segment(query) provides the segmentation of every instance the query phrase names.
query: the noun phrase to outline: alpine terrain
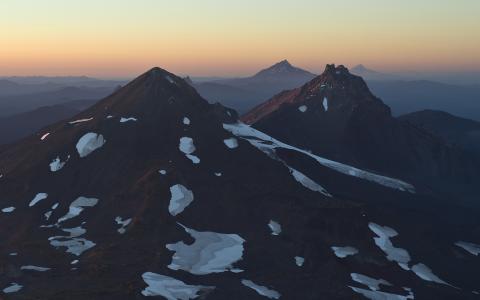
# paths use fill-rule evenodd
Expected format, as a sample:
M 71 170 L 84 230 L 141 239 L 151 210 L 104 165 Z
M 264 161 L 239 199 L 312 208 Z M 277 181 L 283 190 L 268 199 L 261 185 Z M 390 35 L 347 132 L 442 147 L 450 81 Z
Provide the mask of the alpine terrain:
M 350 74 L 345 68 L 329 66 L 323 74 L 301 88 L 281 94 L 244 117 L 253 127 L 239 121 L 235 111 L 206 101 L 185 80 L 160 68 L 152 69 L 76 116 L 52 125 L 0 151 L 0 299 L 166 299 L 171 300 L 214 299 L 479 299 L 480 283 L 480 225 L 478 208 L 465 208 L 456 202 L 439 201 L 427 186 L 408 181 L 411 167 L 428 177 L 460 172 L 456 166 L 464 161 L 435 138 L 392 119 L 387 107 L 370 93 L 361 79 Z M 438 168 L 430 175 L 423 167 L 437 164 Z M 372 140 L 363 149 L 359 143 Z
M 329 158 L 392 176 L 399 177 L 408 181 L 420 184 L 427 188 L 442 194 L 447 193 L 447 197 L 460 198 L 477 203 L 476 185 L 480 183 L 480 162 L 464 150 L 451 146 L 442 139 L 410 123 L 396 119 L 391 114 L 390 108 L 372 94 L 363 79 L 350 73 L 344 66 L 327 65 L 324 73 L 301 87 L 280 93 L 252 110 L 241 118 L 245 122 L 262 131 L 280 140 Z

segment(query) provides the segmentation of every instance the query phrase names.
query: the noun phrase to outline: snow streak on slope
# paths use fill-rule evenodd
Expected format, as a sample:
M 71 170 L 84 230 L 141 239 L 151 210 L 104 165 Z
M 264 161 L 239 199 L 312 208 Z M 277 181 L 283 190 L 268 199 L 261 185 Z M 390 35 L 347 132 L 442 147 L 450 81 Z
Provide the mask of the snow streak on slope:
M 401 295 L 377 291 L 368 290 L 354 287 L 349 287 L 354 291 L 362 295 L 368 299 L 373 300 L 401 300 L 414 299 L 414 297 L 413 293 L 409 292 L 409 294 L 405 296 Z
M 215 288 L 211 286 L 199 286 L 189 285 L 179 280 L 166 276 L 150 272 L 147 272 L 142 275 L 143 279 L 148 286 L 142 291 L 142 295 L 147 296 L 160 296 L 164 297 L 168 300 L 185 300 L 194 299 L 200 296 L 200 292 L 206 292 Z
M 369 228 L 379 237 L 374 237 L 375 244 L 382 250 L 387 254 L 387 259 L 398 263 L 400 267 L 407 271 L 410 270 L 408 264 L 410 261 L 410 256 L 407 250 L 393 246 L 390 238 L 397 236 L 398 234 L 394 229 L 386 226 L 382 226 L 374 223 L 369 223 Z
M 244 279 L 240 282 L 242 282 L 242 284 L 254 290 L 259 294 L 268 298 L 273 299 L 279 299 L 281 295 L 277 291 L 269 289 L 267 287 L 256 284 L 250 280 L 246 280 Z
M 466 251 L 473 255 L 479 256 L 480 254 L 480 245 L 475 244 L 473 243 L 461 241 L 459 241 L 454 244 L 459 247 L 460 247 Z
M 322 165 L 341 173 L 377 183 L 384 186 L 391 188 L 414 193 L 415 189 L 412 185 L 400 180 L 376 174 L 353 167 L 348 165 L 323 158 L 296 147 L 289 145 L 277 140 L 262 132 L 257 130 L 252 127 L 240 122 L 235 124 L 223 124 L 223 128 L 235 135 L 246 140 L 264 152 L 267 148 L 270 152 L 274 152 L 276 148 L 281 148 L 296 151 L 312 158 Z

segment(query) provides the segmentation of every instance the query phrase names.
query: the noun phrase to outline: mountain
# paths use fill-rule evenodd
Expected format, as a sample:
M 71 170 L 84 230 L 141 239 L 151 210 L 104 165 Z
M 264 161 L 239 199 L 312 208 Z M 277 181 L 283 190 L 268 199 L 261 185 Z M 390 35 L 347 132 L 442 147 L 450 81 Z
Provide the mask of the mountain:
M 398 76 L 397 76 L 390 74 L 379 72 L 368 68 L 361 64 L 359 64 L 350 69 L 350 72 L 355 75 L 362 77 L 363 79 L 367 81 L 374 80 L 382 81 L 389 80 L 399 80 Z
M 453 145 L 461 147 L 475 154 L 480 155 L 480 122 L 475 121 L 458 117 L 442 111 L 428 110 L 424 110 L 400 116 L 399 119 L 410 123 L 444 139 Z
M 260 71 L 253 76 L 242 78 L 225 79 L 208 82 L 195 83 L 195 86 L 203 97 L 212 102 L 218 101 L 225 105 L 236 109 L 241 113 L 247 112 L 248 110 L 264 100 L 269 98 L 279 92 L 296 87 L 305 83 L 316 76 L 309 72 L 293 66 L 286 60 L 284 60 Z
M 52 91 L 60 88 L 61 86 L 57 84 L 50 83 L 36 84 L 23 84 L 16 82 L 12 80 L 4 79 L 0 79 L 0 96 L 9 96 L 22 95 L 34 93 L 38 93 Z
M 3 118 L 0 118 L 0 144 L 4 144 L 11 143 L 34 133 L 38 130 L 46 126 L 54 123 L 60 120 L 69 118 L 79 113 L 80 110 L 63 105 L 55 105 L 49 106 L 41 107 L 32 111 L 11 116 Z
M 15 142 L 22 138 L 35 133 L 42 128 L 46 126 L 71 117 L 77 114 L 95 104 L 99 100 L 75 100 L 71 101 L 49 106 L 45 106 L 26 112 L 13 115 L 6 117 L 0 118 L 0 145 Z
M 480 86 L 470 85 L 472 86 L 462 86 L 422 80 L 423 81 L 406 81 L 368 81 L 369 86 L 375 94 L 384 99 L 385 103 L 391 107 L 394 114 L 397 116 L 421 110 L 441 110 L 465 118 L 480 120 L 480 103 L 478 100 L 480 96 Z
M 98 100 L 112 93 L 116 87 L 110 87 L 63 87 L 59 89 L 50 91 L 30 94 L 7 96 L 0 96 L 0 117 L 5 117 L 11 115 L 30 111 L 43 106 L 49 106 L 77 100 Z
M 371 93 L 363 79 L 350 73 L 347 68 L 341 66 L 327 65 L 325 72 L 300 88 L 281 93 L 257 107 L 242 117 L 245 122 L 278 139 L 302 148 L 308 149 L 317 154 L 360 167 L 426 184 L 443 192 L 455 193 L 460 190 L 467 199 L 474 198 L 473 182 L 477 182 L 480 169 L 479 162 L 459 149 L 449 146 L 441 139 L 425 131 L 392 117 L 389 107 Z M 465 184 L 471 187 L 462 190 L 458 187 Z
M 282 142 L 238 121 L 235 111 L 207 102 L 184 80 L 160 68 L 153 68 L 85 111 L 72 118 L 49 126 L 15 144 L 0 150 L 0 289 L 6 298 L 19 299 L 142 299 L 148 296 L 161 296 L 166 299 L 360 299 L 474 299 L 478 293 L 480 263 L 477 256 L 480 227 L 477 208 L 464 208 L 454 202 L 442 202 L 422 187 L 329 160 Z
M 34 86 L 45 86 L 66 87 L 70 86 L 83 87 L 99 87 L 112 86 L 123 85 L 128 81 L 121 79 L 112 80 L 104 79 L 99 79 L 86 76 L 11 76 L 9 77 L 0 77 L 0 80 L 7 80 L 11 82 L 15 83 L 19 85 Z M 0 93 L 1 91 L 1 84 L 0 86 Z
M 260 71 L 252 77 L 258 79 L 268 79 L 276 81 L 283 77 L 290 79 L 293 77 L 296 77 L 301 79 L 310 78 L 316 75 L 300 68 L 292 66 L 287 60 L 283 60 L 267 68 Z
M 199 83 L 194 83 L 193 85 L 197 91 L 211 103 L 215 103 L 218 102 L 227 107 L 231 107 L 240 112 L 246 112 L 254 106 L 255 104 L 260 102 L 269 97 L 269 94 L 264 92 L 254 91 L 239 87 L 230 86 L 225 84 L 214 82 L 203 82 Z

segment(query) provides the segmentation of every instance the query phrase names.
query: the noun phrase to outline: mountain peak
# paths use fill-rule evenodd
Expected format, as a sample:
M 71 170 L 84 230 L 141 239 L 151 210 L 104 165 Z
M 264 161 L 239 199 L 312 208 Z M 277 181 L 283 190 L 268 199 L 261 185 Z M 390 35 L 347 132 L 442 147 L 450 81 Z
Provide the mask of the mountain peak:
M 285 91 L 275 96 L 268 101 L 258 106 L 242 117 L 246 123 L 252 124 L 267 116 L 273 112 L 279 110 L 292 110 L 295 114 L 298 106 L 310 106 L 309 112 L 323 113 L 336 111 L 347 114 L 351 114 L 355 112 L 366 111 L 378 118 L 390 117 L 390 109 L 379 99 L 372 94 L 364 80 L 360 77 L 352 74 L 344 65 L 327 64 L 323 73 L 310 81 L 301 87 L 289 91 Z
M 121 116 L 130 116 L 145 120 L 149 120 L 154 123 L 161 119 L 168 119 L 185 115 L 196 115 L 215 110 L 215 108 L 199 95 L 195 89 L 185 80 L 166 70 L 155 66 L 123 87 L 117 90 L 110 96 L 102 100 L 82 114 L 85 118 L 95 117 L 95 119 L 102 119 L 104 115 Z
M 356 72 L 360 72 L 371 71 L 362 64 L 359 64 L 355 66 L 352 69 L 352 71 Z
M 260 71 L 253 77 L 269 77 L 286 75 L 289 76 L 309 76 L 313 75 L 313 74 L 307 71 L 297 67 L 293 66 L 288 60 L 284 59 L 284 60 L 280 61 L 269 67 Z
M 324 73 L 321 75 L 343 75 L 341 74 L 347 75 L 351 75 L 348 69 L 343 65 L 334 66 L 336 65 L 334 64 L 327 64 L 325 68 Z

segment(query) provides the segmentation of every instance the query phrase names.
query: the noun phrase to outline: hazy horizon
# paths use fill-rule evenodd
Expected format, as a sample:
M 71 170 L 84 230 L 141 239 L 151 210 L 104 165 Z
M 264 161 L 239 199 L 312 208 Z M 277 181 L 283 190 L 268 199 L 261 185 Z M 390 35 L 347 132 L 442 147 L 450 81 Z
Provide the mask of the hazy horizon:
M 84 75 L 103 78 L 130 78 L 154 66 L 159 66 L 172 72 L 194 76 L 213 76 L 232 77 L 249 75 L 282 59 L 287 59 L 293 64 L 316 73 L 323 71 L 324 65 L 331 62 L 348 66 L 360 64 L 382 72 L 441 72 L 480 71 L 480 24 L 478 20 L 480 1 L 457 0 L 453 6 L 451 1 L 406 1 L 394 3 L 377 0 L 359 1 L 346 0 L 338 2 L 306 0 L 291 2 L 249 0 L 235 3 L 217 0 L 168 2 L 147 0 L 132 2 L 107 0 L 100 3 L 90 0 L 80 2 L 52 0 L 37 2 L 21 0 L 0 2 L 0 27 L 9 29 L 0 31 L 0 38 L 8 47 L 0 48 L 0 76 L 48 75 Z

